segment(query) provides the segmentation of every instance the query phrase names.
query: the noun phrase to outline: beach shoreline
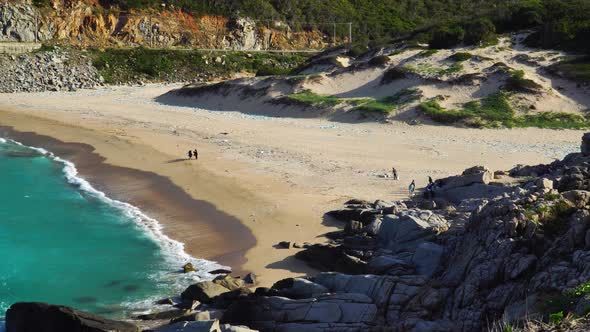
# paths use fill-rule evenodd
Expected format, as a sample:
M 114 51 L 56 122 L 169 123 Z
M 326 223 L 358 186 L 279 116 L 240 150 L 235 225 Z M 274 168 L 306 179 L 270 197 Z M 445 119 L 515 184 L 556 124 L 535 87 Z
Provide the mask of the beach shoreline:
M 31 132 L 18 131 L 11 127 L 0 126 L 0 137 L 14 140 L 27 146 L 45 149 L 58 157 L 73 163 L 81 176 L 109 198 L 125 202 L 137 207 L 157 220 L 165 219 L 168 235 L 173 238 L 188 241 L 182 242 L 185 246 L 195 241 L 189 241 L 181 234 L 186 228 L 197 229 L 199 245 L 189 251 L 199 255 L 194 257 L 215 261 L 223 265 L 233 268 L 235 273 L 247 273 L 240 268 L 245 262 L 244 253 L 256 243 L 250 231 L 236 219 L 218 210 L 212 205 L 206 202 L 193 199 L 167 178 L 153 173 L 107 164 L 104 157 L 94 152 L 94 148 L 88 144 L 76 143 L 67 143 L 51 137 Z

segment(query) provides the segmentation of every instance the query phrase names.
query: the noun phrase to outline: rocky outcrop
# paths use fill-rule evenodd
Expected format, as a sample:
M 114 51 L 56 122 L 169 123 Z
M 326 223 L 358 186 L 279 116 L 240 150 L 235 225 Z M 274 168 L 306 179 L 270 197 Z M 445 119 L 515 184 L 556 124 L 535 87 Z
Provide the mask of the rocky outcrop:
M 181 296 L 184 301 L 191 301 L 195 300 L 204 303 L 211 303 L 215 297 L 231 290 L 211 281 L 204 281 L 192 285 L 185 290 L 181 295 Z
M 230 19 L 225 17 L 211 16 L 196 17 L 179 10 L 169 9 L 156 14 L 138 11 L 130 13 L 117 12 L 117 8 L 101 9 L 99 2 L 80 0 L 67 1 L 51 0 L 51 8 L 39 9 L 24 1 L 0 2 L 0 41 L 41 42 L 62 42 L 82 47 L 135 46 L 170 47 L 182 46 L 189 47 L 241 50 L 286 49 L 321 49 L 329 42 L 327 37 L 317 30 L 307 31 L 293 31 L 283 23 L 275 22 L 266 26 L 262 26 L 247 18 Z
M 71 332 L 140 332 L 139 328 L 134 325 L 129 323 L 110 320 L 96 315 L 74 309 L 69 307 L 52 305 L 44 303 L 26 303 L 22 302 L 13 304 L 6 312 L 6 332 L 62 332 L 66 331 Z
M 423 331 L 482 331 L 493 321 L 504 320 L 517 325 L 522 318 L 543 319 L 553 312 L 580 312 L 587 303 L 587 291 L 573 290 L 590 282 L 590 192 L 582 188 L 590 177 L 590 156 L 578 152 L 544 169 L 542 178 L 514 181 L 515 185 L 505 187 L 502 195 L 478 197 L 456 202 L 439 202 L 445 209 L 419 210 L 420 201 L 384 202 L 349 201 L 345 209 L 334 211 L 328 214 L 344 223 L 345 231 L 330 234 L 331 244 L 313 246 L 303 251 L 305 258 L 312 266 L 339 269 L 328 263 L 338 257 L 350 257 L 364 268 L 355 274 L 327 272 L 305 279 L 283 279 L 270 289 L 259 289 L 254 293 L 236 300 L 227 310 L 221 321 L 272 331 L 358 331 L 362 330 Z M 489 186 L 489 173 L 483 167 L 468 169 L 460 176 L 436 182 L 444 188 L 445 184 L 454 189 L 469 188 L 474 185 Z M 547 302 L 561 306 L 548 309 Z M 331 253 L 326 259 L 320 249 Z M 573 174 L 580 182 L 569 180 Z

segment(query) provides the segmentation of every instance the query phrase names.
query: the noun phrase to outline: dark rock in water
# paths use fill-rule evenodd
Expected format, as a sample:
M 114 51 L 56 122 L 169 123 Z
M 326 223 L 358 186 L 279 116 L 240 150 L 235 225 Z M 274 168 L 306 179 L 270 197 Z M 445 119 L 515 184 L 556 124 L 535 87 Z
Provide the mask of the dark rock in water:
M 106 283 L 106 287 L 115 287 L 119 286 L 122 282 L 123 281 L 114 280 L 116 281 L 112 281 L 107 284 Z
M 189 262 L 190 263 L 186 263 L 183 267 L 183 272 L 186 273 L 193 272 L 197 271 L 193 264 Z
M 182 292 L 181 296 L 183 300 L 196 300 L 207 304 L 211 303 L 214 297 L 224 293 L 230 291 L 229 289 L 211 281 L 205 281 L 203 282 L 199 282 L 190 286 L 184 291 Z
M 143 320 L 170 320 L 178 318 L 183 316 L 189 313 L 187 310 L 181 309 L 175 309 L 177 310 L 172 310 L 161 312 L 149 314 L 141 315 L 137 317 L 138 319 Z
M 138 290 L 139 290 L 140 287 L 136 285 L 125 285 L 123 289 L 128 292 L 134 292 Z
M 182 302 L 175 305 L 175 307 L 182 309 L 188 310 L 190 311 L 194 310 L 202 304 L 199 301 L 195 300 L 183 300 Z
M 210 274 L 229 274 L 233 271 L 225 269 L 224 269 L 219 269 L 215 270 L 208 272 Z
M 256 274 L 252 273 L 248 273 L 243 279 L 246 284 L 255 284 L 256 282 L 257 277 Z
M 164 298 L 166 299 L 162 299 L 155 302 L 156 305 L 173 305 L 175 304 L 173 300 L 170 298 Z
M 97 299 L 93 297 L 78 297 L 80 298 L 75 298 L 74 301 L 78 303 L 85 304 L 89 303 L 93 303 L 97 302 Z
M 6 312 L 6 332 L 140 332 L 138 327 L 130 323 L 111 320 L 89 313 L 77 310 L 73 308 L 42 303 L 28 302 L 20 302 L 12 305 Z

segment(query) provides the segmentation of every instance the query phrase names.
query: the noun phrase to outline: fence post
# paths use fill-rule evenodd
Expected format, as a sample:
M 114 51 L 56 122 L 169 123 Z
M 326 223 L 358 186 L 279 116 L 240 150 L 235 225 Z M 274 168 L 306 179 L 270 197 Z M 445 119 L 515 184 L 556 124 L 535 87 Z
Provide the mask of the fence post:
M 336 46 L 336 24 L 334 21 L 333 26 L 333 46 Z
M 348 23 L 349 27 L 349 44 L 352 44 L 352 22 L 350 22 Z
M 154 48 L 154 35 L 152 19 L 152 15 L 149 15 L 148 18 L 149 25 L 150 37 L 150 44 L 151 48 Z
M 38 13 L 35 13 L 35 31 L 34 35 L 35 41 L 36 44 L 39 40 L 38 36 L 39 24 L 38 25 L 39 20 Z

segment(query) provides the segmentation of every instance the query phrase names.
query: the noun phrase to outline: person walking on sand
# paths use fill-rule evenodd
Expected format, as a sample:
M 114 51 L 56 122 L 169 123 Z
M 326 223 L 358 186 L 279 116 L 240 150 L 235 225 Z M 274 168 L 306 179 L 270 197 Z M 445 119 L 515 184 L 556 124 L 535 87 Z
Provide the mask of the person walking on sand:
M 409 190 L 409 194 L 410 198 L 413 198 L 415 189 L 415 180 L 412 180 L 412 181 L 408 188 Z
M 196 148 L 195 148 L 193 153 L 195 158 L 196 161 L 198 158 L 198 152 Z
M 188 153 L 188 159 L 191 160 L 192 158 L 193 153 L 192 150 L 189 150 Z
M 398 176 L 397 171 L 395 167 L 393 167 L 392 170 L 393 178 L 394 180 L 398 180 L 399 179 Z

